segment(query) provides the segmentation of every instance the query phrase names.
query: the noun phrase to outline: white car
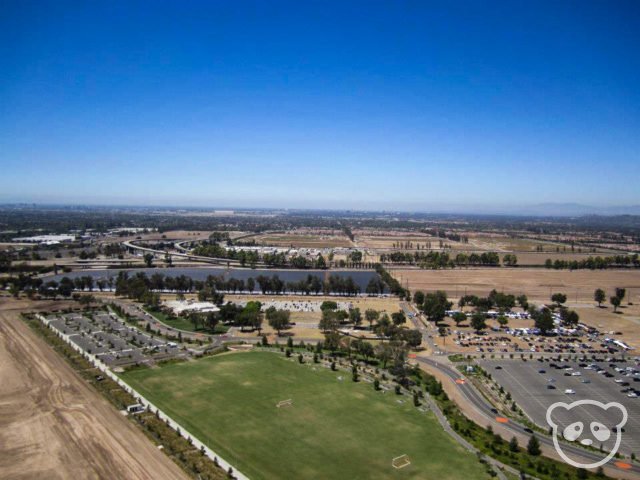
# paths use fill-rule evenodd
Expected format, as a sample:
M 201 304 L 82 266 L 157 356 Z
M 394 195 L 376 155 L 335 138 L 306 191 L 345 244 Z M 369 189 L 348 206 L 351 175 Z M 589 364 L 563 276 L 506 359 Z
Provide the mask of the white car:
M 581 372 L 576 372 L 578 371 L 574 372 L 570 375 L 573 376 L 581 376 Z
M 636 398 L 639 396 L 636 393 L 632 392 L 628 394 L 627 397 L 632 398 Z
M 622 379 L 616 379 L 614 380 L 616 384 L 617 382 L 618 384 L 623 383 L 624 380 Z
M 573 389 L 566 389 L 564 392 L 565 394 L 572 395 L 576 393 Z

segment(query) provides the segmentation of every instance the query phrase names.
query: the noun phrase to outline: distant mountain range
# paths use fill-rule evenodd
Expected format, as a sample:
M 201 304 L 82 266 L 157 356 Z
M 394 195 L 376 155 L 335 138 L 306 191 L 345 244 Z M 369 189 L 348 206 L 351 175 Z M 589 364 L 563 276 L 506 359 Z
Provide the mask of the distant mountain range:
M 544 203 L 535 205 L 519 207 L 515 207 L 512 209 L 505 209 L 504 213 L 516 215 L 537 216 L 575 216 L 598 215 L 608 216 L 623 215 L 640 215 L 640 205 L 599 207 L 574 203 Z

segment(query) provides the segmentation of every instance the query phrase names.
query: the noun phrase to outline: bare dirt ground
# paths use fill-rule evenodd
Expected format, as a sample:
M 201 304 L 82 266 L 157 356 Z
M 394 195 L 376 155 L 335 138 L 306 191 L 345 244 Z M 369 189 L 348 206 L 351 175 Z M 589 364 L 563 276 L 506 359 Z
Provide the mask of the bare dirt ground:
M 11 304 L 2 298 L 0 309 L 0 440 L 0 478 L 7 479 L 45 478 L 50 479 L 84 478 L 127 479 L 187 479 L 187 475 L 111 405 L 81 379 L 65 361 L 19 319 L 17 311 L 8 311 L 4 308 Z
M 487 295 L 492 289 L 518 295 L 523 293 L 535 301 L 549 301 L 550 293 L 561 292 L 568 294 L 569 301 L 592 302 L 594 289 L 603 288 L 608 296 L 613 295 L 615 286 L 627 288 L 627 294 L 633 303 L 640 303 L 640 270 L 579 270 L 573 271 L 524 268 L 471 268 L 467 269 L 437 270 L 397 269 L 389 270 L 405 286 L 407 282 L 412 291 L 421 290 L 426 291 L 445 290 L 450 297 L 458 298 L 465 293 L 480 295 Z
M 500 291 L 517 295 L 526 294 L 531 302 L 538 304 L 549 303 L 551 293 L 561 292 L 567 295 L 567 306 L 577 311 L 581 321 L 604 332 L 621 332 L 620 338 L 634 347 L 640 348 L 640 270 L 603 270 L 599 271 L 583 270 L 575 271 L 519 268 L 515 269 L 499 268 L 485 268 L 483 269 L 429 270 L 394 270 L 393 275 L 414 292 L 419 289 L 427 292 L 437 290 L 446 290 L 450 300 L 457 304 L 458 298 L 466 293 L 485 296 L 494 288 Z M 627 288 L 626 296 L 618 313 L 613 313 L 613 308 L 608 302 L 608 298 L 613 295 L 616 287 Z M 598 308 L 592 298 L 595 288 L 601 288 L 606 291 L 607 299 L 602 308 Z M 509 325 L 515 327 L 531 327 L 534 323 L 529 320 L 510 320 Z M 453 330 L 470 331 L 469 327 L 456 328 L 452 321 L 447 322 Z M 446 347 L 451 350 L 456 350 L 451 341 Z M 495 322 L 488 321 L 488 326 L 495 326 Z
M 289 233 L 281 235 L 275 234 L 268 234 L 255 237 L 256 242 L 261 245 L 269 246 L 288 247 L 292 246 L 296 248 L 320 248 L 343 247 L 349 247 L 353 246 L 352 242 L 344 235 L 331 235 L 327 234 L 319 235 L 307 235 Z

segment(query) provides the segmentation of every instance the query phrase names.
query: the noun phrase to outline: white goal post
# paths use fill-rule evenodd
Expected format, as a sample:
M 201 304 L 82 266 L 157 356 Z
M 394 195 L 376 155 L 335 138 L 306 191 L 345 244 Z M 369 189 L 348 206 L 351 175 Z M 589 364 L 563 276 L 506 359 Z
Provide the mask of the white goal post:
M 405 467 L 411 464 L 410 460 L 408 456 L 409 455 L 404 454 L 404 455 L 399 456 L 392 459 L 392 466 L 397 469 L 400 469 Z
M 292 406 L 292 399 L 286 399 L 288 400 L 283 400 L 277 403 L 276 406 L 278 408 L 284 407 L 288 407 Z

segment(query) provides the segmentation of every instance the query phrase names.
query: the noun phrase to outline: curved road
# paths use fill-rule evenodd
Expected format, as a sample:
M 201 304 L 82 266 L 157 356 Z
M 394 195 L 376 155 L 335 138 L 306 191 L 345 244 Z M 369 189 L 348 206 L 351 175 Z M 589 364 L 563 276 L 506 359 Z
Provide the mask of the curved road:
M 467 382 L 461 384 L 455 383 L 458 390 L 465 399 L 479 412 L 491 422 L 495 422 L 496 414 L 492 410 L 494 407 L 481 395 L 471 383 Z M 418 357 L 417 361 L 441 372 L 454 382 L 462 376 L 459 372 L 450 367 L 430 358 Z M 563 450 L 569 452 L 575 457 L 585 459 L 585 463 L 594 463 L 602 458 L 601 453 L 591 452 L 567 443 L 563 443 Z M 527 436 L 531 435 L 530 431 L 525 430 L 525 427 L 516 422 L 510 420 L 505 424 L 500 424 L 500 426 L 516 434 Z M 550 437 L 536 433 L 540 443 L 552 449 L 554 448 L 553 441 Z M 625 472 L 633 472 L 636 476 L 640 475 L 640 467 L 634 463 L 631 468 Z M 608 465 L 611 469 L 614 465 Z
M 121 243 L 127 248 L 138 250 L 156 255 L 168 255 L 171 257 L 179 257 L 194 261 L 224 266 L 233 266 L 233 268 L 244 268 L 249 269 L 252 267 L 242 267 L 239 260 L 208 257 L 193 255 L 188 253 L 168 252 L 140 246 L 133 243 L 133 241 L 126 241 Z M 255 266 L 264 267 L 268 266 L 262 262 L 257 262 Z

